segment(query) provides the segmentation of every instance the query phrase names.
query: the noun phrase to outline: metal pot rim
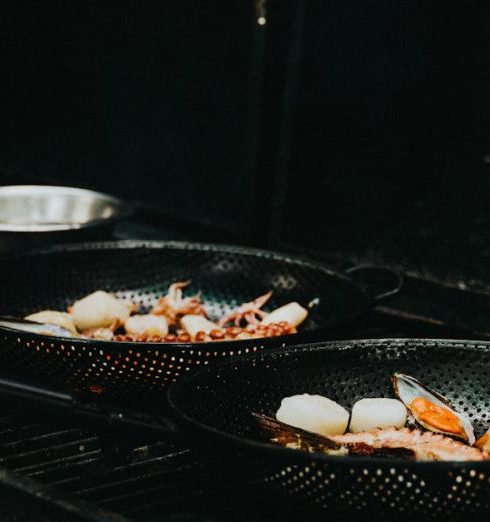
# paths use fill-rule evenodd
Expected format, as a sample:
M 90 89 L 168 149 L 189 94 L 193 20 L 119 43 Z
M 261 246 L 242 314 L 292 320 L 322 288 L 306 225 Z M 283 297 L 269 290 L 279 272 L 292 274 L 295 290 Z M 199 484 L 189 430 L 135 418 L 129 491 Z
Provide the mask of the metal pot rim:
M 82 188 L 68 186 L 50 185 L 9 185 L 0 187 L 0 199 L 3 194 L 18 193 L 26 194 L 40 192 L 69 195 L 83 197 L 97 197 L 114 206 L 115 212 L 112 216 L 96 218 L 84 222 L 62 223 L 49 223 L 17 224 L 0 222 L 0 232 L 13 233 L 32 233 L 55 232 L 75 230 L 109 224 L 113 222 L 129 215 L 133 209 L 132 205 L 116 197 L 104 193 Z

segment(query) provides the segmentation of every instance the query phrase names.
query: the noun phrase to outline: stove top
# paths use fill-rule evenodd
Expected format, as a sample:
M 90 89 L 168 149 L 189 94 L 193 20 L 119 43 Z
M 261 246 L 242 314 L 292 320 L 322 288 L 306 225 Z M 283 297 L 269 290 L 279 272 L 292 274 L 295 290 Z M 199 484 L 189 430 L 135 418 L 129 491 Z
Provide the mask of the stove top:
M 233 488 L 210 474 L 180 439 L 168 436 L 163 437 L 150 433 L 146 436 L 129 434 L 123 431 L 95 429 L 74 418 L 46 415 L 34 408 L 19 407 L 0 393 L 0 516 L 2 520 L 75 520 L 120 521 L 131 520 L 160 521 L 271 521 L 289 519 L 297 508 L 283 504 L 269 495 L 261 499 L 261 492 Z M 351 324 L 336 329 L 331 335 L 335 339 L 404 337 L 490 339 L 487 325 L 490 314 L 490 296 L 485 293 L 421 277 L 413 273 L 406 276 L 404 287 L 400 294 L 369 312 Z M 118 238 L 171 239 L 190 239 L 185 232 L 179 235 L 134 223 L 118 231 Z M 338 263 L 336 269 L 344 268 L 350 262 L 344 258 Z

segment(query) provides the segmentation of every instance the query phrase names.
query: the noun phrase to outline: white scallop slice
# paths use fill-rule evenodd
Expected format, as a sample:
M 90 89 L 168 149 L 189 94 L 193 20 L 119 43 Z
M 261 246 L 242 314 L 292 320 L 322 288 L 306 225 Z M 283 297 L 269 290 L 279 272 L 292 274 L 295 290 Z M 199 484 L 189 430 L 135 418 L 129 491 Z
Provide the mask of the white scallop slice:
M 349 412 L 344 408 L 335 402 L 323 396 L 317 395 L 302 394 L 289 397 L 282 399 L 281 405 L 276 414 L 276 419 L 287 424 L 310 432 L 319 434 L 324 436 L 342 434 L 346 431 L 349 419 Z
M 407 418 L 407 410 L 404 404 L 400 401 L 396 399 L 384 398 L 367 398 L 357 401 L 353 406 L 349 428 L 350 432 L 355 433 L 365 431 L 370 431 L 378 428 L 382 429 L 391 427 L 402 428 L 405 426 Z
M 164 316 L 150 314 L 144 315 L 134 315 L 127 318 L 124 324 L 126 332 L 130 334 L 163 337 L 168 333 L 168 323 Z
M 74 334 L 78 333 L 77 332 L 73 318 L 71 314 L 64 312 L 49 310 L 44 310 L 39 312 L 31 314 L 25 317 L 25 319 L 36 322 L 41 323 L 49 324 L 59 326 L 68 330 Z
M 115 321 L 123 322 L 129 317 L 132 306 L 132 304 L 117 298 L 111 294 L 101 290 L 99 290 L 75 302 L 72 307 L 71 314 L 78 330 L 83 330 L 91 328 L 108 327 Z
M 299 326 L 304 321 L 308 315 L 308 311 L 296 302 L 291 302 L 274 310 L 267 315 L 265 317 L 262 321 L 263 324 L 279 323 L 284 321 L 295 327 Z
M 194 315 L 190 314 L 184 316 L 180 319 L 180 323 L 182 327 L 191 337 L 195 337 L 197 333 L 202 331 L 207 334 L 214 330 L 221 330 L 217 324 L 210 321 L 201 315 Z

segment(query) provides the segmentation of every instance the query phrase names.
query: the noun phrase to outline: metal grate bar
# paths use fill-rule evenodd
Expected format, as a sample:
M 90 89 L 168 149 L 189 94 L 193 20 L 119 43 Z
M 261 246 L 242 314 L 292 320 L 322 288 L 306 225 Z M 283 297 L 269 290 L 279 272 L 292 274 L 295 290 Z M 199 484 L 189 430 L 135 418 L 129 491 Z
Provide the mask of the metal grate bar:
M 68 442 L 61 444 L 57 444 L 51 447 L 47 447 L 19 453 L 5 457 L 4 462 L 10 465 L 21 465 L 25 460 L 28 464 L 30 460 L 38 461 L 45 457 L 49 458 L 56 455 L 65 455 L 69 456 L 74 454 L 83 453 L 87 449 L 91 451 L 99 449 L 98 438 L 95 436 L 87 436 L 89 437 Z
M 100 455 L 100 450 L 96 450 L 82 454 L 70 456 L 62 455 L 58 456 L 58 458 L 46 461 L 40 463 L 32 464 L 26 466 L 16 467 L 9 466 L 9 469 L 19 472 L 23 472 L 27 474 L 44 468 L 48 465 L 60 465 L 66 462 L 81 461 L 86 461 L 87 457 L 92 458 L 96 455 Z
M 33 450 L 40 450 L 44 448 L 54 447 L 65 443 L 74 442 L 74 434 L 76 439 L 80 439 L 82 435 L 79 430 L 65 430 L 63 431 L 57 431 L 50 433 L 45 433 L 27 438 L 25 438 L 0 445 L 0 454 L 4 457 L 11 455 L 17 455 L 26 449 Z
M 29 510 L 33 511 L 37 508 L 37 515 L 20 518 L 13 518 L 16 522 L 20 520 L 28 520 L 63 521 L 68 520 L 75 521 L 108 522 L 128 522 L 128 518 L 116 513 L 111 513 L 73 498 L 65 497 L 36 481 L 9 471 L 0 467 L 0 484 L 3 495 L 8 494 L 11 498 L 11 502 L 27 504 L 22 510 L 24 514 Z
M 92 468 L 100 469 L 100 455 L 96 455 L 95 457 L 91 456 L 83 460 L 69 461 L 67 462 L 64 458 L 61 462 L 49 466 L 44 469 L 28 473 L 28 476 L 33 479 L 42 481 L 47 484 L 51 485 L 64 484 L 64 483 L 68 484 L 74 481 L 78 481 L 81 474 L 89 473 Z

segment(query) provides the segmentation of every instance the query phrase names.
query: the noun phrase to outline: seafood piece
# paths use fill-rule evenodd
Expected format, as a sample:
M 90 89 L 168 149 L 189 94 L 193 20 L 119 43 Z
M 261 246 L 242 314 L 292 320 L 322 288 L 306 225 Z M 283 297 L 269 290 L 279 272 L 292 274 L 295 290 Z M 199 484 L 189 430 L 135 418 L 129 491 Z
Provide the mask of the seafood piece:
M 306 319 L 308 312 L 305 308 L 301 307 L 297 302 L 291 302 L 274 310 L 263 318 L 262 324 L 266 324 L 286 322 L 294 327 L 298 326 Z
M 346 431 L 349 419 L 349 412 L 337 403 L 325 397 L 318 395 L 303 394 L 284 398 L 281 402 L 281 405 L 276 414 L 276 419 L 281 422 L 314 433 L 322 435 L 342 434 Z
M 385 456 L 414 459 L 418 461 L 483 461 L 490 460 L 490 455 L 478 449 L 439 434 L 406 428 L 400 429 L 393 428 L 377 429 L 371 431 L 338 435 L 332 435 L 325 437 L 294 428 L 264 415 L 253 414 L 264 434 L 273 442 L 292 449 L 302 449 L 308 451 L 318 451 L 332 455 Z
M 181 318 L 180 322 L 182 327 L 188 335 L 189 334 L 193 339 L 199 332 L 204 332 L 205 334 L 209 334 L 215 330 L 220 331 L 219 326 L 201 315 L 186 315 Z
M 178 323 L 180 318 L 185 315 L 198 315 L 205 316 L 207 315 L 200 296 L 200 292 L 190 297 L 183 297 L 182 289 L 189 285 L 192 281 L 188 281 L 172 283 L 169 288 L 166 296 L 159 299 L 154 307 L 151 311 L 151 314 L 165 316 L 169 325 L 174 325 Z
M 88 329 L 108 327 L 116 322 L 119 326 L 128 318 L 133 307 L 133 304 L 117 298 L 111 294 L 101 290 L 99 290 L 75 302 L 71 308 L 71 314 L 77 329 L 82 331 Z
M 40 323 L 26 319 L 7 316 L 2 316 L 0 319 L 0 325 L 5 327 L 41 335 L 45 335 L 59 337 L 79 337 L 79 335 L 63 327 L 57 325 L 45 323 Z
M 25 319 L 38 323 L 41 323 L 59 326 L 69 331 L 73 334 L 77 334 L 77 330 L 75 326 L 74 320 L 72 315 L 68 313 L 50 310 L 45 310 L 26 316 Z
M 296 333 L 296 329 L 286 323 L 265 325 L 249 325 L 245 328 L 232 326 L 225 329 L 221 329 L 214 323 L 201 316 L 184 316 L 181 320 L 182 331 L 178 330 L 176 334 L 170 333 L 163 335 L 156 335 L 136 334 L 127 332 L 118 334 L 114 336 L 114 340 L 128 342 L 199 342 L 204 342 L 238 340 L 244 340 L 258 338 L 272 337 Z
M 350 433 L 343 435 L 330 437 L 333 441 L 350 448 L 357 444 L 363 444 L 375 448 L 388 448 L 392 449 L 401 448 L 413 451 L 416 461 L 472 461 L 489 460 L 490 456 L 486 453 L 438 433 L 424 432 L 416 429 L 412 430 L 408 428 L 399 429 L 393 428 L 371 430 L 370 432 Z
M 442 396 L 436 392 L 428 388 L 412 377 L 403 374 L 395 373 L 392 377 L 392 382 L 395 393 L 398 397 L 412 414 L 417 423 L 428 430 L 464 440 L 468 444 L 473 445 L 475 441 L 474 433 L 472 425 L 468 418 L 452 409 L 450 403 Z
M 483 451 L 488 452 L 490 453 L 490 429 L 489 429 L 475 442 L 474 446 L 478 448 Z
M 260 309 L 270 298 L 272 296 L 272 292 L 270 291 L 265 294 L 256 298 L 252 301 L 243 304 L 224 317 L 219 320 L 218 325 L 222 327 L 229 323 L 233 322 L 234 325 L 238 327 L 242 321 L 246 321 L 247 324 L 256 324 L 268 314 Z
M 144 315 L 134 315 L 127 318 L 124 324 L 125 329 L 128 334 L 131 334 L 144 337 L 164 337 L 168 332 L 168 324 L 164 316 L 149 314 Z
M 255 413 L 251 413 L 257 423 L 262 433 L 271 441 L 288 448 L 295 449 L 299 449 L 310 452 L 320 452 L 332 455 L 347 455 L 348 451 L 339 444 L 326 437 L 297 428 L 295 428 L 266 415 Z
M 349 431 L 353 433 L 368 431 L 378 428 L 382 429 L 390 427 L 400 428 L 404 428 L 407 418 L 407 411 L 405 405 L 400 401 L 396 399 L 384 398 L 367 398 L 357 401 L 354 405 L 352 409 Z
M 83 331 L 83 336 L 93 339 L 108 341 L 114 340 L 114 333 L 112 328 L 106 327 L 100 327 L 96 328 L 90 328 Z

